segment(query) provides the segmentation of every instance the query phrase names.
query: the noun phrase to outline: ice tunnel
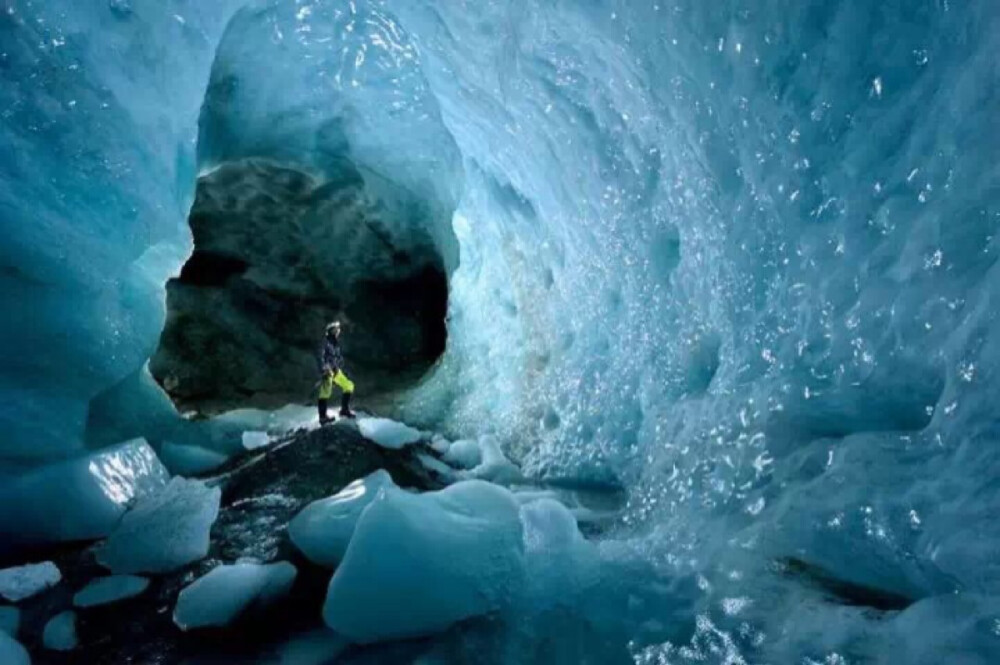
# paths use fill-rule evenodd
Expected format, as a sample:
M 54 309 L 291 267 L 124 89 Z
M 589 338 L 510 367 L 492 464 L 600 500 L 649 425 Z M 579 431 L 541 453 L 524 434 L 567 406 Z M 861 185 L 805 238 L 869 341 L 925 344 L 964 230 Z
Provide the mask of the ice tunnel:
M 487 652 L 496 662 L 775 663 L 993 663 L 1000 659 L 1000 483 L 1000 320 L 1000 130 L 1000 7 L 992 0 L 800 3 L 788 0 L 650 1 L 240 0 L 5 0 L 0 7 L 0 299 L 6 316 L 0 340 L 0 551 L 96 537 L 110 517 L 86 511 L 93 471 L 79 465 L 105 450 L 101 468 L 142 468 L 143 478 L 160 478 L 149 459 L 180 443 L 220 456 L 240 448 L 239 435 L 310 399 L 315 343 L 329 318 L 345 319 L 347 360 L 357 375 L 360 399 L 380 413 L 453 439 L 490 435 L 533 483 L 614 489 L 628 497 L 621 516 L 592 540 L 576 576 L 543 566 L 521 601 L 523 624 L 452 631 L 431 647 L 444 662 L 470 662 Z M 112 446 L 141 435 L 152 447 L 127 454 Z M 119 475 L 123 505 L 145 490 Z M 564 533 L 540 517 L 532 528 Z

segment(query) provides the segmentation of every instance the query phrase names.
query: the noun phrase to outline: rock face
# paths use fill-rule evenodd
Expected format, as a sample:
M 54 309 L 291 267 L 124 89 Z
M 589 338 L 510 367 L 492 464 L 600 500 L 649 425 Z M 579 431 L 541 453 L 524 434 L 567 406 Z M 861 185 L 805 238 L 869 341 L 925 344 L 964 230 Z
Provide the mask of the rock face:
M 367 394 L 388 390 L 426 370 L 444 350 L 447 283 L 443 261 L 420 224 L 391 221 L 370 194 L 362 174 L 347 165 L 340 175 L 324 180 L 296 169 L 256 159 L 225 164 L 199 180 L 190 222 L 196 249 L 178 276 L 167 284 L 168 317 L 159 348 L 149 364 L 153 375 L 180 407 L 212 414 L 238 405 L 272 408 L 307 398 L 316 379 L 315 352 L 326 322 L 334 318 L 346 319 L 345 353 L 351 369 L 363 379 Z M 413 218 L 430 213 L 415 209 L 406 212 Z

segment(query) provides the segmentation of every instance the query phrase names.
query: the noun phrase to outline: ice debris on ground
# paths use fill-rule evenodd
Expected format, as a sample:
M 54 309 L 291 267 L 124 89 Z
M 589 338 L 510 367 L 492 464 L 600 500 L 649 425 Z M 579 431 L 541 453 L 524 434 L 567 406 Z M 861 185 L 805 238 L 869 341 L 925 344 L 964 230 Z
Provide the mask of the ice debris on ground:
M 0 596 L 11 602 L 19 602 L 59 583 L 62 578 L 59 568 L 51 561 L 24 565 L 0 570 Z
M 105 449 L 51 464 L 26 473 L 13 480 L 5 480 L 0 493 L 0 552 L 19 546 L 99 538 L 107 535 L 114 527 L 131 502 L 163 487 L 169 479 L 169 475 L 151 447 L 142 439 L 135 439 Z
M 247 431 L 242 434 L 242 444 L 245 449 L 249 450 L 253 450 L 267 446 L 270 442 L 270 437 L 266 432 L 260 431 Z
M 416 443 L 424 437 L 420 431 L 399 422 L 385 418 L 363 417 L 358 420 L 359 431 L 362 435 L 383 447 L 391 449 L 398 449 Z
M 283 597 L 290 591 L 298 571 L 291 563 L 283 562 L 265 565 L 242 562 L 230 565 L 220 565 L 182 590 L 178 597 L 173 616 L 174 623 L 184 631 L 198 628 L 227 626 L 248 611 L 262 609 Z
M 289 523 L 288 532 L 292 543 L 313 563 L 332 568 L 338 565 L 343 558 L 354 533 L 356 524 L 361 514 L 384 488 L 397 488 L 387 471 L 380 469 L 361 479 L 355 480 L 334 496 L 310 503 Z
M 70 610 L 59 613 L 47 622 L 43 631 L 43 646 L 49 650 L 67 651 L 74 649 L 78 644 L 76 625 L 76 613 Z
M 73 598 L 74 607 L 84 608 L 108 604 L 136 596 L 144 592 L 149 587 L 149 580 L 145 578 L 131 575 L 113 575 L 91 581 L 88 585 L 75 594 Z
M 482 455 L 478 441 L 469 439 L 462 439 L 452 443 L 442 457 L 444 461 L 454 466 L 465 469 L 472 469 L 481 463 L 482 459 Z
M 457 478 L 455 469 L 437 458 L 431 455 L 424 453 L 417 453 L 416 457 L 425 469 L 437 474 L 446 480 L 450 481 Z
M 435 633 L 463 619 L 488 613 L 504 605 L 518 590 L 523 569 L 523 539 L 518 504 L 508 490 L 482 481 L 464 481 L 435 492 L 412 494 L 391 487 L 383 490 L 361 515 L 345 557 L 330 583 L 323 613 L 327 625 L 353 641 L 363 643 L 423 636 Z
M 17 607 L 0 606 L 0 632 L 4 632 L 11 636 L 16 636 L 20 625 L 20 611 Z
M 4 632 L 0 631 L 0 662 L 4 665 L 30 665 L 31 661 L 27 652 L 23 646 L 11 636 Z
M 481 457 L 481 461 L 474 467 L 465 473 L 466 477 L 481 479 L 500 484 L 508 484 L 522 480 L 523 476 L 519 467 L 511 462 L 502 451 L 498 440 L 494 436 L 485 435 L 479 438 L 478 443 Z
M 442 455 L 448 451 L 451 445 L 451 442 L 443 436 L 439 434 L 434 434 L 432 437 L 429 445 L 437 453 Z
M 210 488 L 200 481 L 174 477 L 162 491 L 142 499 L 123 518 L 120 524 L 98 551 L 97 560 L 116 574 L 153 573 L 166 573 L 204 557 L 208 553 L 211 527 L 218 515 L 221 495 L 219 488 Z
M 277 661 L 267 661 L 276 665 L 333 665 L 337 659 L 350 645 L 346 639 L 325 628 L 320 628 L 293 637 L 276 648 Z
M 160 447 L 159 456 L 164 465 L 174 473 L 187 476 L 204 473 L 219 467 L 227 461 L 228 456 L 224 453 L 199 446 L 166 442 Z

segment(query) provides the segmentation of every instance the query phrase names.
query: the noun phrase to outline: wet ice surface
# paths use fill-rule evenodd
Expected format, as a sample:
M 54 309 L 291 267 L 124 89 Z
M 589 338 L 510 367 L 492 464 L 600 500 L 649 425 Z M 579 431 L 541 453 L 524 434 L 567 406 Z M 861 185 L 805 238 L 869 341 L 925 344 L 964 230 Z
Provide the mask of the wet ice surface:
M 73 605 L 79 608 L 91 607 L 120 601 L 140 594 L 148 588 L 149 580 L 143 577 L 127 575 L 114 575 L 94 580 L 73 596 Z
M 0 593 L 6 601 L 17 602 L 30 597 L 58 583 L 62 578 L 60 571 L 56 565 L 50 561 L 8 568 L 0 570 Z

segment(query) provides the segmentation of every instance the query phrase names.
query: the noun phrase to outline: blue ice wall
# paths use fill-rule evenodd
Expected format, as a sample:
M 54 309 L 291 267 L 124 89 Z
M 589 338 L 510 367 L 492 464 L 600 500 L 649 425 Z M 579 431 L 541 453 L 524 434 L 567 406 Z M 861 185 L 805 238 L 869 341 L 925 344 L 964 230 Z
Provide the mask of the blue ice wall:
M 163 322 L 163 283 L 190 251 L 186 214 L 193 192 L 196 122 L 216 41 L 233 3 L 115 2 L 5 2 L 0 13 L 0 108 L 0 221 L 3 231 L 0 303 L 6 315 L 0 338 L 0 384 L 2 392 L 0 458 L 6 462 L 55 458 L 81 448 L 90 399 L 141 367 L 154 348 Z
M 1000 142 L 996 128 L 1000 11 L 992 0 L 913 2 L 651 2 L 278 2 L 252 5 L 230 27 L 244 29 L 247 43 L 221 51 L 221 64 L 262 75 L 202 152 L 204 162 L 260 149 L 240 142 L 261 137 L 318 163 L 325 153 L 316 128 L 348 106 L 360 162 L 458 205 L 451 222 L 459 259 L 451 279 L 448 352 L 433 376 L 399 400 L 407 419 L 457 435 L 492 429 L 537 476 L 624 484 L 632 499 L 619 546 L 674 575 L 696 575 L 704 592 L 694 649 L 753 653 L 757 626 L 775 663 L 917 643 L 911 663 L 963 644 L 969 654 L 989 654 L 988 620 L 1000 580 L 995 560 L 1000 452 L 993 397 L 1000 388 L 996 276 Z M 162 318 L 162 284 L 189 247 L 184 216 L 192 188 L 196 123 L 219 36 L 238 3 L 8 3 L 0 17 L 0 207 L 3 223 L 3 437 L 0 452 L 5 461 L 57 456 L 79 448 L 90 399 L 138 370 L 153 348 Z M 806 618 L 791 587 L 762 581 L 769 562 L 793 555 L 840 577 L 924 601 L 891 623 L 817 605 Z M 664 633 L 651 628 L 642 640 L 650 663 L 679 653 Z M 336 79 L 343 64 L 370 77 Z M 960 611 L 946 601 L 956 589 L 965 592 Z M 836 623 L 842 630 L 820 640 L 821 627 Z M 273 47 L 277 35 L 298 46 Z

